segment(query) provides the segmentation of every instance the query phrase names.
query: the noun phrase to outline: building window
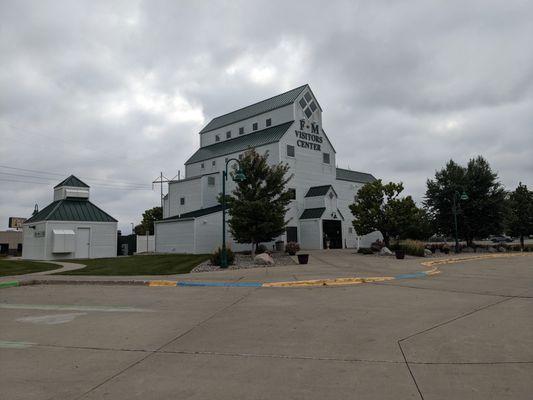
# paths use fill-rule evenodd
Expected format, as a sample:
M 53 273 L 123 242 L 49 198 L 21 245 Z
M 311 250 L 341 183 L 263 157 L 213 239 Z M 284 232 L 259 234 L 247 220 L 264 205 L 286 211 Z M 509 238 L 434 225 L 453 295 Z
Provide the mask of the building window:
M 185 197 L 181 197 L 180 200 L 180 205 L 185 205 Z
M 244 127 L 240 127 L 239 130 L 239 135 L 245 134 L 244 133 Z
M 307 104 L 304 98 L 302 97 L 299 102 L 300 106 L 303 108 L 305 108 Z
M 253 131 L 256 131 L 258 128 L 258 123 L 253 123 Z
M 212 164 L 213 167 L 216 166 L 216 160 L 214 160 L 213 159 Z
M 306 92 L 304 96 L 308 103 L 309 102 L 312 100 L 312 97 L 309 92 Z
M 220 141 L 220 136 L 219 135 L 215 135 L 215 141 L 218 142 Z
M 354 228 L 350 227 L 349 226 L 348 231 L 350 234 L 353 234 L 353 229 Z
M 287 156 L 290 157 L 295 157 L 295 150 L 294 146 L 290 145 L 287 145 Z
M 289 188 L 288 191 L 290 195 L 290 199 L 292 200 L 296 200 L 296 189 L 292 188 Z
M 330 154 L 328 153 L 323 153 L 323 163 L 328 164 L 330 164 Z
M 200 166 L 202 170 L 203 169 L 205 168 L 205 165 L 203 161 Z
M 208 185 L 210 186 L 214 186 L 215 184 L 215 177 L 211 176 L 209 176 L 208 179 Z
M 317 107 L 314 101 L 312 103 L 311 101 L 310 107 L 313 112 L 316 111 Z
M 231 138 L 231 131 L 227 131 L 226 133 L 226 137 L 227 139 Z
M 272 126 L 271 125 L 271 119 L 269 118 L 267 119 L 266 120 L 266 127 Z
M 241 160 L 243 159 L 243 154 L 239 154 L 238 159 Z

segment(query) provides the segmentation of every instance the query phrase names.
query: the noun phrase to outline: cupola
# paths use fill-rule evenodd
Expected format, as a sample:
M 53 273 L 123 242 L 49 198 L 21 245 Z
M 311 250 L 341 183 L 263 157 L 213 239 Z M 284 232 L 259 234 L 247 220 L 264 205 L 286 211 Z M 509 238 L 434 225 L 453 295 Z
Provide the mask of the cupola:
M 74 175 L 70 175 L 69 177 L 64 180 L 54 187 L 54 201 L 63 200 L 69 198 L 85 199 L 89 199 L 89 191 L 90 187 Z

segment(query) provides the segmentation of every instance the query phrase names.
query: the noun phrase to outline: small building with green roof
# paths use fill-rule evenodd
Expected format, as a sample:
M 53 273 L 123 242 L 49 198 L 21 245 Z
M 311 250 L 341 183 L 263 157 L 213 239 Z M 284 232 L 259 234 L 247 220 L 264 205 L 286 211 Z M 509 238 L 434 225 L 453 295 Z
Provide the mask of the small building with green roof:
M 54 187 L 54 201 L 27 219 L 23 226 L 23 250 L 22 257 L 26 259 L 47 260 L 55 260 L 79 258 L 92 258 L 113 257 L 117 256 L 117 220 L 97 206 L 89 201 L 90 187 L 73 174 Z

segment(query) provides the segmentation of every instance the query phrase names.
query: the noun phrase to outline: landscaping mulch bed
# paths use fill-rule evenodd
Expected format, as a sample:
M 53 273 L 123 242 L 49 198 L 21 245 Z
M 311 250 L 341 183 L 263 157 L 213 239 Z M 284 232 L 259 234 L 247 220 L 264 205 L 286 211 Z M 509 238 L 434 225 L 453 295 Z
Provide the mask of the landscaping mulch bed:
M 255 264 L 251 255 L 239 254 L 235 254 L 235 263 L 227 268 L 227 270 L 234 270 L 243 269 L 273 267 L 289 265 L 293 265 L 296 264 L 291 257 L 284 253 L 275 252 L 270 254 L 273 257 L 275 264 L 271 266 L 260 264 Z M 218 271 L 223 270 L 218 266 L 212 265 L 208 259 L 191 270 L 191 273 Z

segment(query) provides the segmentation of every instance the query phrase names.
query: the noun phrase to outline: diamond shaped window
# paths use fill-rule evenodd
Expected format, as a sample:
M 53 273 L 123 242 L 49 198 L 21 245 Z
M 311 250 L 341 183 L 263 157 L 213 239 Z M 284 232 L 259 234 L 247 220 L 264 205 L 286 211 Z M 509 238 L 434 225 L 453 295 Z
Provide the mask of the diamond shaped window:
M 312 114 L 312 111 L 308 108 L 307 107 L 304 111 L 307 117 L 310 118 Z
M 316 111 L 317 107 L 314 101 L 310 103 L 310 107 L 313 112 Z
M 300 106 L 303 108 L 305 108 L 307 104 L 304 98 L 301 98 L 299 102 Z
M 308 103 L 309 102 L 312 100 L 312 96 L 308 93 L 310 92 L 306 92 L 304 96 Z

